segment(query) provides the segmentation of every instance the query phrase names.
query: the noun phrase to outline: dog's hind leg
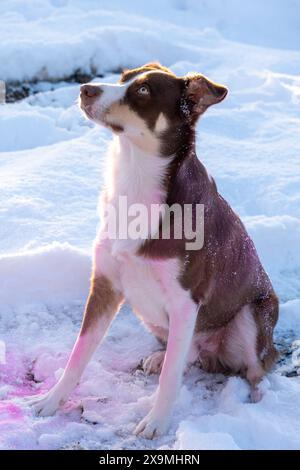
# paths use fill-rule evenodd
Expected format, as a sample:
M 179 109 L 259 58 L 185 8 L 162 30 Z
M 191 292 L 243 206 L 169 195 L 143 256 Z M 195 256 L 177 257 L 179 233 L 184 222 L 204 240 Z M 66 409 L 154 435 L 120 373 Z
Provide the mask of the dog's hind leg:
M 246 304 L 235 317 L 229 322 L 224 331 L 224 335 L 223 339 L 220 343 L 218 354 L 218 360 L 225 369 L 236 374 L 240 374 L 246 378 L 250 386 L 250 396 L 252 401 L 259 401 L 261 396 L 258 385 L 265 373 L 257 352 L 257 341 L 258 331 L 254 316 L 252 307 Z
M 158 350 L 160 351 L 156 351 L 149 356 L 143 360 L 142 365 L 143 371 L 144 369 L 145 374 L 149 375 L 154 374 L 159 374 L 161 371 L 165 355 L 165 350 Z
M 264 375 L 271 367 L 277 355 L 273 342 L 273 330 L 277 320 L 278 312 L 278 306 L 277 299 L 273 296 L 245 306 L 241 310 L 226 327 L 224 340 L 219 358 L 220 362 L 230 370 L 236 373 L 240 373 L 245 376 L 249 383 L 251 388 L 251 400 L 255 402 L 259 401 L 262 396 L 258 386 Z
M 86 306 L 81 329 L 62 377 L 50 391 L 44 395 L 33 397 L 28 402 L 40 416 L 52 415 L 58 408 L 61 404 L 65 402 L 72 391 L 78 383 L 85 368 L 92 355 L 103 338 L 111 322 L 117 311 L 122 300 L 122 295 L 114 290 L 111 282 L 104 275 L 98 275 L 92 279 L 90 292 Z
M 253 315 L 256 325 L 257 332 L 256 345 L 256 352 L 260 368 L 248 366 L 246 377 L 251 387 L 251 398 L 254 403 L 261 399 L 262 395 L 258 387 L 259 382 L 265 373 L 269 371 L 273 365 L 278 355 L 278 353 L 273 342 L 273 333 L 278 317 L 278 300 L 275 294 L 271 294 L 270 296 L 257 300 L 252 307 Z

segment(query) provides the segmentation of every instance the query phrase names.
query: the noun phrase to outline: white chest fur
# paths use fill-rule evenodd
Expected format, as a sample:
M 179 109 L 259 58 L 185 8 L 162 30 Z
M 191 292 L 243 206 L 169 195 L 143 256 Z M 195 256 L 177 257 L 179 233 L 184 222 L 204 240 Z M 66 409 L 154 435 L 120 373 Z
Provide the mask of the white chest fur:
M 135 257 L 125 257 L 123 262 L 120 263 L 120 275 L 123 291 L 125 296 L 131 304 L 134 311 L 147 323 L 151 323 L 152 325 L 168 329 L 169 319 L 169 313 L 172 309 L 172 304 L 174 300 L 174 293 L 179 291 L 179 284 L 177 279 L 179 274 L 179 266 L 177 260 L 159 261 L 146 260 L 142 258 L 134 256 Z
M 100 241 L 96 240 L 94 251 L 94 265 L 96 275 L 105 275 L 112 283 L 116 289 L 122 292 L 124 296 L 130 303 L 134 311 L 147 323 L 166 329 L 168 329 L 169 317 L 169 313 L 176 308 L 189 297 L 188 293 L 182 289 L 178 280 L 180 275 L 181 267 L 179 260 L 175 259 L 163 260 L 153 260 L 136 255 L 129 250 L 119 250 L 116 252 L 112 252 L 113 244 L 108 240 Z
M 126 138 L 113 140 L 108 161 L 106 180 L 106 187 L 100 204 L 102 224 L 101 230 L 102 234 L 109 225 L 109 237 L 112 242 L 112 249 L 114 253 L 125 251 L 135 252 L 143 240 L 147 238 L 151 233 L 156 232 L 158 225 L 158 219 L 153 221 L 152 208 L 165 202 L 165 190 L 163 186 L 163 181 L 170 158 L 160 157 L 154 154 L 146 153 L 130 143 Z M 129 233 L 133 219 L 139 214 L 139 229 L 141 233 Z M 111 234 L 111 227 L 117 233 Z M 110 224 L 112 216 L 114 220 Z

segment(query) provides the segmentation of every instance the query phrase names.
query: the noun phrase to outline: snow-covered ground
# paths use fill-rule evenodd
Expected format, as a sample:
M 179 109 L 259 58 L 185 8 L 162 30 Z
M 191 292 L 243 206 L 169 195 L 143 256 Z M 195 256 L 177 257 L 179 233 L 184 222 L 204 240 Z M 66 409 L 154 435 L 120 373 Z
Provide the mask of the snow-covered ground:
M 0 448 L 52 449 L 57 448 L 269 449 L 300 449 L 300 230 L 300 0 L 253 0 L 247 3 L 236 0 L 157 0 L 147 1 L 95 0 L 3 0 L 0 4 L 0 80 L 20 81 L 38 79 L 37 93 L 20 102 L 0 106 Z M 62 81 L 78 70 L 91 74 L 105 74 L 105 81 L 116 81 L 119 68 L 139 65 L 156 58 L 179 74 L 197 70 L 229 86 L 231 92 L 225 103 L 209 111 L 199 125 L 198 154 L 215 178 L 222 193 L 243 218 L 281 299 L 281 318 L 275 335 L 285 357 L 264 382 L 265 396 L 259 404 L 248 404 L 248 387 L 241 378 L 207 375 L 195 367 L 187 371 L 170 431 L 165 437 L 150 442 L 131 436 L 135 424 L 149 409 L 158 380 L 156 376 L 146 377 L 139 368 L 140 360 L 158 347 L 155 339 L 148 334 L 127 306 L 122 309 L 109 334 L 88 367 L 80 384 L 65 407 L 53 417 L 37 418 L 14 398 L 48 389 L 61 373 L 79 328 L 90 272 L 91 244 L 97 228 L 97 196 L 102 183 L 102 165 L 110 136 L 108 131 L 95 127 L 82 117 L 76 104 L 79 86 Z

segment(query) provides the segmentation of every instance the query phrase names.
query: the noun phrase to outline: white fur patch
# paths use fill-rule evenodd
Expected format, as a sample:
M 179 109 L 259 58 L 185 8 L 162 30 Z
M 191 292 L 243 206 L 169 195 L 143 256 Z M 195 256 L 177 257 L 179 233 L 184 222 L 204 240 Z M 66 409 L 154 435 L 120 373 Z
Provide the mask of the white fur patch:
M 164 204 L 166 195 L 162 182 L 171 158 L 163 158 L 156 154 L 152 154 L 144 151 L 132 144 L 126 136 L 116 137 L 111 147 L 108 162 L 106 181 L 106 193 L 101 202 L 100 207 L 102 217 L 106 210 L 106 204 L 114 206 L 118 221 L 122 216 L 122 207 L 120 207 L 120 197 L 126 196 L 128 208 L 136 204 L 141 204 L 147 209 L 145 215 L 148 219 L 144 226 L 148 226 L 149 230 L 147 236 L 157 230 L 159 220 L 157 220 L 157 227 L 151 226 L 151 204 Z M 142 242 L 142 240 L 122 239 L 112 240 L 112 252 L 114 253 L 131 250 L 133 253 Z M 104 225 L 101 230 L 105 230 Z
M 116 101 L 123 99 L 129 86 L 133 83 L 130 81 L 124 84 L 113 84 L 99 83 L 95 83 L 95 85 L 97 85 L 101 88 L 102 92 L 102 93 L 99 99 L 99 102 L 102 108 L 108 108 L 113 103 Z
M 161 112 L 159 115 L 157 120 L 155 124 L 155 133 L 159 134 L 160 133 L 164 132 L 168 127 L 168 123 L 167 119 L 163 113 Z
M 257 341 L 257 327 L 250 307 L 247 305 L 241 309 L 241 310 L 230 323 L 226 337 L 225 341 L 226 343 L 224 357 L 224 361 L 234 370 L 239 370 L 242 366 L 251 367 L 251 366 L 255 367 L 258 362 L 256 347 Z

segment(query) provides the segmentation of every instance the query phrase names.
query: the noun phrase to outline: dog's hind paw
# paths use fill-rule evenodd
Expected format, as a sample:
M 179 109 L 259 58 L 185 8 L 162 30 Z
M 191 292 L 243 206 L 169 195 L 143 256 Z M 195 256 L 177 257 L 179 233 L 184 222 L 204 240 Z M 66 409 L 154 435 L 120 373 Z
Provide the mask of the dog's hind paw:
M 148 357 L 142 361 L 142 368 L 144 372 L 148 375 L 153 374 L 159 374 L 161 371 L 165 355 L 165 351 L 156 351 Z
M 257 403 L 261 401 L 263 397 L 263 391 L 261 390 L 257 387 L 253 387 L 252 389 L 251 387 L 250 397 L 251 403 Z

